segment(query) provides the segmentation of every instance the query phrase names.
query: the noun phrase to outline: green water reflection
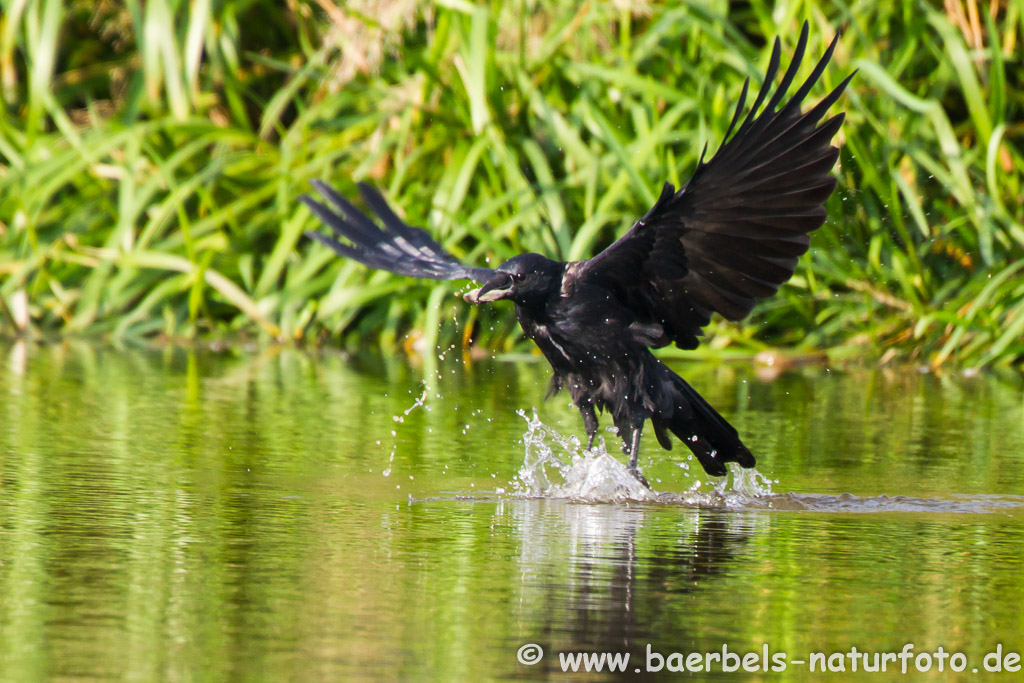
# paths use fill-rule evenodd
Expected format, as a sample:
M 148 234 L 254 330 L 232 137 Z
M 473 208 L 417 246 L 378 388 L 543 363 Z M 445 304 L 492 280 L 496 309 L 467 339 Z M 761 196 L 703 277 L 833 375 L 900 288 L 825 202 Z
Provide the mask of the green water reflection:
M 289 350 L 248 355 L 16 345 L 0 348 L 0 674 L 4 680 L 104 677 L 150 680 L 236 676 L 275 679 L 378 677 L 472 679 L 556 674 L 558 650 L 630 651 L 641 666 L 646 644 L 658 651 L 759 650 L 766 642 L 773 651 L 896 650 L 905 644 L 965 652 L 974 667 L 997 643 L 1024 652 L 1024 515 L 1013 505 L 990 514 L 885 511 L 866 513 L 694 509 L 676 505 L 586 504 L 496 496 L 522 466 L 524 421 L 515 410 L 537 406 L 545 422 L 567 433 L 579 432 L 578 417 L 562 400 L 542 402 L 547 373 L 540 364 L 443 362 L 420 407 L 422 373 L 400 362 Z M 678 366 L 739 429 L 781 492 L 1014 500 L 1024 492 L 1024 383 L 1017 377 L 940 378 L 910 373 L 803 371 L 761 381 L 746 367 Z M 652 439 L 644 442 L 647 474 L 660 490 L 684 491 L 694 482 Z M 533 668 L 516 663 L 516 650 L 526 642 L 540 643 L 549 655 Z M 810 673 L 795 667 L 762 678 L 808 678 Z

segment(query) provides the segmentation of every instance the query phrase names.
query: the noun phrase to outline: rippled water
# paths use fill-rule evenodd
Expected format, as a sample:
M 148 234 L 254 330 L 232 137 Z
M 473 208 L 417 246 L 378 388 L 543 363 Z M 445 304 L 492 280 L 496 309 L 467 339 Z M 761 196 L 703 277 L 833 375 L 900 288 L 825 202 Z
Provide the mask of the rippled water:
M 971 671 L 1000 643 L 1004 653 L 1024 651 L 1024 383 L 1018 375 L 965 377 L 808 368 L 767 380 L 743 366 L 676 365 L 734 424 L 759 460 L 757 469 L 714 483 L 679 449 L 667 454 L 645 436 L 641 464 L 656 493 L 633 487 L 619 457 L 580 451 L 578 415 L 561 399 L 543 402 L 547 370 L 537 363 L 443 361 L 437 376 L 388 359 L 282 351 L 249 354 L 0 345 L 0 676 L 7 681 L 68 677 L 156 679 L 247 677 L 282 679 L 377 677 L 464 679 L 561 675 L 558 652 L 630 652 L 630 674 L 653 654 L 718 651 L 786 653 L 788 677 L 814 677 L 799 660 L 814 652 L 928 650 L 962 651 Z M 545 655 L 533 666 L 519 663 L 516 652 L 527 642 L 541 646 Z M 614 434 L 605 434 L 608 451 L 618 453 Z

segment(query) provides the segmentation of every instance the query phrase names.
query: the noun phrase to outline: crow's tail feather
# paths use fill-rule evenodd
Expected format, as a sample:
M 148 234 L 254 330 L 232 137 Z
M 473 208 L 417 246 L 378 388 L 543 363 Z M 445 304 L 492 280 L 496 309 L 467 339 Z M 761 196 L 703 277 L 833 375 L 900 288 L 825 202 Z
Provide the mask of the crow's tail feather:
M 669 416 L 656 416 L 652 418 L 656 432 L 663 432 L 666 428 L 677 436 L 697 457 L 706 472 L 714 476 L 727 475 L 726 462 L 736 462 L 747 468 L 755 466 L 755 458 L 739 438 L 737 430 L 730 424 L 685 381 L 675 373 L 671 373 L 674 403 L 674 409 Z

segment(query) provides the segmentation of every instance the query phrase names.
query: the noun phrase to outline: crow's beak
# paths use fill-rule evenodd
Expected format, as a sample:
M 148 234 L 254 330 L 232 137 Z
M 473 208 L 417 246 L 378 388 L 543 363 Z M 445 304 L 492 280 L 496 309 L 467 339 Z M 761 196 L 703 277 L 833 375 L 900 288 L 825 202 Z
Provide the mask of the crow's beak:
M 470 303 L 475 304 L 494 301 L 509 297 L 512 293 L 513 279 L 506 273 L 499 273 L 497 276 L 480 288 L 467 292 L 464 296 L 464 300 Z

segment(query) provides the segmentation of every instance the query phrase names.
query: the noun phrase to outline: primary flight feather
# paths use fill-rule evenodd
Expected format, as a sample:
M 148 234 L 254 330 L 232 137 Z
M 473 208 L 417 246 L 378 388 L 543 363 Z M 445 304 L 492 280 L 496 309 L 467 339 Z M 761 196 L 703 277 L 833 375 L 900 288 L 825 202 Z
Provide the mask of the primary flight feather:
M 776 38 L 764 83 L 747 115 L 741 120 L 750 81 L 745 83 L 723 145 L 709 161 L 701 160 L 688 183 L 679 192 L 667 182 L 654 206 L 612 245 L 589 260 L 562 263 L 537 254 L 520 254 L 495 269 L 466 267 L 449 254 L 424 230 L 405 225 L 371 186 L 358 185 L 365 203 L 383 222 L 383 230 L 324 182 L 312 181 L 329 206 L 308 197 L 302 199 L 335 234 L 306 233 L 340 254 L 372 267 L 408 276 L 447 280 L 470 279 L 483 284 L 464 296 L 472 304 L 511 299 L 523 331 L 536 343 L 554 370 L 551 392 L 567 389 L 581 414 L 591 447 L 598 428 L 597 410 L 610 411 L 634 475 L 646 484 L 637 466 L 640 434 L 649 419 L 661 446 L 671 449 L 673 433 L 693 452 L 709 475 L 725 475 L 727 461 L 751 468 L 756 462 L 734 428 L 690 386 L 649 351 L 673 343 L 684 349 L 696 348 L 701 330 L 715 312 L 732 321 L 746 317 L 758 300 L 771 295 L 792 276 L 799 256 L 808 250 L 810 233 L 826 221 L 824 203 L 837 185 L 830 173 L 839 152 L 830 142 L 842 124 L 844 113 L 821 121 L 852 78 L 852 73 L 816 105 L 803 112 L 801 104 L 830 61 L 838 36 L 834 39 L 803 84 L 782 104 L 805 52 L 809 28 L 805 22 L 790 65 L 768 102 L 782 51 Z

